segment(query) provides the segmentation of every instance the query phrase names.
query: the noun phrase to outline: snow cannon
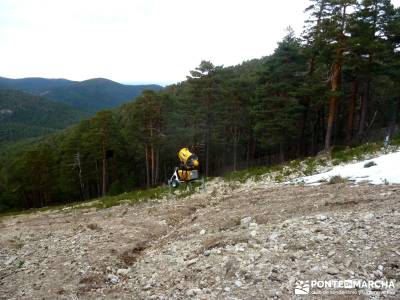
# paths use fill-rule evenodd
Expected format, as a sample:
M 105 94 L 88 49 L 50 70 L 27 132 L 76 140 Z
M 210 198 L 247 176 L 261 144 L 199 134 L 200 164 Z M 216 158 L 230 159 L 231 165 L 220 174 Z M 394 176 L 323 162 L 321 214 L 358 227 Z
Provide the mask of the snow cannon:
M 199 165 L 199 161 L 198 157 L 187 148 L 182 148 L 178 153 L 178 157 L 180 161 L 180 167 L 176 167 L 172 176 L 168 181 L 168 185 L 174 188 L 178 186 L 178 185 L 182 183 L 187 183 L 199 179 L 199 175 L 198 171 Z
M 183 148 L 178 152 L 178 156 L 182 166 L 183 167 L 189 170 L 190 169 L 197 169 L 199 166 L 199 162 L 198 157 L 194 154 L 190 152 L 188 148 Z

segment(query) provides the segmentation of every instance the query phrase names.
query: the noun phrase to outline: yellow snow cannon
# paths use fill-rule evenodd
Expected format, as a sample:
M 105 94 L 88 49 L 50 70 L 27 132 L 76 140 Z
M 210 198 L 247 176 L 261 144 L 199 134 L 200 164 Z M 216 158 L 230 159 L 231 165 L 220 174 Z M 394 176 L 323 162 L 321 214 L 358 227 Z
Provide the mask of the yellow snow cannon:
M 180 167 L 176 167 L 172 176 L 168 181 L 169 186 L 173 187 L 173 188 L 177 187 L 181 183 L 187 183 L 199 179 L 199 175 L 198 171 L 199 165 L 199 161 L 198 157 L 187 148 L 182 148 L 178 153 L 178 157 L 180 161 Z
M 198 157 L 194 154 L 190 152 L 188 148 L 183 148 L 178 152 L 178 156 L 181 162 L 181 166 L 187 169 L 187 170 L 192 169 L 197 169 L 199 166 L 199 162 Z

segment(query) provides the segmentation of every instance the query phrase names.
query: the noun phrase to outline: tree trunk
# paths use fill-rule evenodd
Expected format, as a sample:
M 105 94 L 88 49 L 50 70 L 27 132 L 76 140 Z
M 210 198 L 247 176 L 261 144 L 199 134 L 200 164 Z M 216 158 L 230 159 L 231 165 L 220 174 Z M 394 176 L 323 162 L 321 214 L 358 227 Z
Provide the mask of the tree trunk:
M 279 162 L 282 163 L 283 163 L 285 159 L 284 154 L 283 144 L 281 142 L 279 145 Z
M 150 149 L 151 168 L 151 185 L 155 186 L 155 157 L 154 148 L 153 144 L 151 144 Z
M 234 126 L 233 133 L 233 167 L 234 171 L 237 171 L 237 151 L 239 139 L 240 139 L 239 134 L 239 130 L 237 126 Z
M 157 149 L 156 154 L 155 169 L 155 183 L 156 185 L 159 181 L 159 153 L 160 153 L 159 149 Z
M 396 125 L 398 121 L 398 116 L 400 109 L 400 97 L 397 97 L 397 102 L 395 105 L 395 109 L 394 109 L 391 121 L 389 128 L 389 134 L 391 137 L 395 134 L 396 126 Z
M 325 140 L 325 152 L 330 153 L 331 148 L 332 144 L 331 145 L 332 139 L 333 129 L 336 115 L 336 111 L 338 98 L 337 93 L 340 89 L 341 71 L 341 58 L 342 52 L 339 48 L 336 52 L 337 57 L 335 62 L 333 65 L 332 70 L 331 85 L 331 89 L 332 95 L 330 96 L 329 103 L 328 119 Z
M 307 124 L 309 107 L 308 100 L 305 106 L 304 107 L 301 126 L 299 139 L 298 141 L 297 154 L 300 158 L 300 156 L 305 156 L 307 151 L 306 141 L 305 140 Z
M 346 137 L 346 141 L 348 145 L 350 143 L 353 136 L 353 131 L 354 115 L 356 107 L 357 98 L 358 90 L 358 81 L 355 79 L 352 83 L 352 92 L 350 100 L 350 101 L 347 124 Z
M 95 162 L 96 170 L 97 180 L 96 184 L 97 182 L 97 197 L 100 197 L 101 196 L 100 183 L 100 177 L 98 164 L 98 160 L 96 158 Z M 90 197 L 91 194 L 90 189 L 90 185 L 88 185 L 89 189 L 88 192 Z
M 206 138 L 206 151 L 205 156 L 206 154 L 205 171 L 205 176 L 208 177 L 209 175 L 209 130 L 207 127 Z
M 233 147 L 233 170 L 236 171 L 237 171 L 237 142 L 234 138 Z
M 249 168 L 250 157 L 251 141 L 251 136 L 250 134 L 247 142 L 246 158 L 246 168 Z
M 316 135 L 317 137 L 316 131 L 317 133 L 317 126 L 318 122 L 315 122 L 315 125 L 314 123 L 312 128 L 311 135 L 311 144 L 310 148 L 311 155 L 314 155 L 315 153 Z
M 365 125 L 367 117 L 368 107 L 369 97 L 369 93 L 370 81 L 369 78 L 365 84 L 362 99 L 360 117 L 360 121 L 358 135 L 359 139 L 362 139 L 365 131 Z
M 146 171 L 146 187 L 149 188 L 150 186 L 150 182 L 149 161 L 148 147 L 146 143 L 145 148 L 145 157 L 146 165 L 145 163 Z
M 103 160 L 103 171 L 102 188 L 102 197 L 105 197 L 106 195 L 106 175 L 107 177 L 106 172 L 106 158 L 104 153 Z

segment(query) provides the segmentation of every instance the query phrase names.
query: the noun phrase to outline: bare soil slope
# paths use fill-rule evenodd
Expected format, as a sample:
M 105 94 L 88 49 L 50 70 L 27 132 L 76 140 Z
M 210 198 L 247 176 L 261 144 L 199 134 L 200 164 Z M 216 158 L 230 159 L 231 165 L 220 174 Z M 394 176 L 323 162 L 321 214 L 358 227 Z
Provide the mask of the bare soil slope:
M 56 211 L 0 219 L 0 299 L 245 299 L 294 298 L 294 281 L 301 279 L 395 279 L 400 282 L 400 185 L 382 186 L 339 184 L 325 184 L 317 187 L 279 185 L 247 184 L 236 186 L 216 181 L 207 187 L 207 191 L 182 199 L 173 196 L 155 201 L 139 203 L 133 206 L 123 205 L 101 210 L 87 209 Z M 391 298 L 400 297 L 398 293 Z

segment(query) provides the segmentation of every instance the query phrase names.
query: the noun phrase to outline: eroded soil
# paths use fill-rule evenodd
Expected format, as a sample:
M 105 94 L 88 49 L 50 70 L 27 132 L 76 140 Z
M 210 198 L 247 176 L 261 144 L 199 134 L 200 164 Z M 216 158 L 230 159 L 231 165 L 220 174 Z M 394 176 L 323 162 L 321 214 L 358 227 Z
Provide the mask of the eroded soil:
M 276 185 L 257 183 L 235 186 L 216 181 L 208 186 L 206 191 L 183 199 L 173 196 L 158 200 L 97 210 L 93 208 L 46 212 L 0 219 L 0 299 L 244 299 L 293 298 L 295 280 L 349 279 L 354 278 L 370 280 L 383 279 L 400 281 L 400 186 L 379 186 L 342 184 L 311 186 Z M 381 295 L 395 300 L 400 297 L 398 282 L 396 295 Z M 331 299 L 343 299 L 345 296 L 331 296 Z

